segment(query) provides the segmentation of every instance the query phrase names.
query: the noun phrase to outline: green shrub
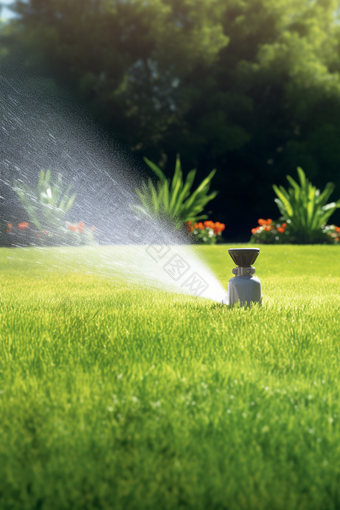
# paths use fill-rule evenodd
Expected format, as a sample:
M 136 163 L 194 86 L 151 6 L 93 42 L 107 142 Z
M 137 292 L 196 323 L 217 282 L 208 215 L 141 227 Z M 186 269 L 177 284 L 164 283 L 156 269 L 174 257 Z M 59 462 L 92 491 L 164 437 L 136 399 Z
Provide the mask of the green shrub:
M 16 193 L 21 203 L 26 210 L 31 221 L 39 231 L 47 230 L 52 232 L 58 230 L 65 221 L 66 214 L 71 208 L 76 197 L 75 193 L 70 197 L 71 185 L 64 191 L 62 181 L 62 177 L 59 173 L 55 182 L 52 183 L 50 169 L 45 172 L 41 170 L 36 190 L 21 181 L 14 181 L 12 188 Z
M 340 205 L 340 201 L 328 203 L 327 202 L 335 187 L 334 183 L 328 183 L 322 193 L 314 186 L 310 183 L 302 169 L 298 167 L 297 170 L 300 182 L 300 185 L 288 174 L 287 179 L 292 187 L 287 190 L 282 186 L 273 185 L 273 188 L 278 198 L 275 199 L 281 214 L 288 226 L 290 242 L 303 244 L 327 242 L 329 237 L 322 227 L 326 225 L 328 220 L 335 211 Z
M 1 242 L 8 246 L 29 246 L 82 245 L 96 244 L 94 233 L 95 227 L 87 227 L 83 221 L 73 224 L 66 221 L 66 215 L 73 205 L 76 195 L 70 195 L 71 187 L 64 188 L 60 173 L 53 182 L 50 170 L 45 171 L 41 170 L 36 190 L 19 180 L 14 181 L 12 188 L 17 194 L 29 217 L 29 222 L 24 221 L 17 224 L 12 223 L 4 224 L 0 229 Z
M 190 171 L 184 182 L 181 166 L 180 157 L 177 155 L 174 175 L 172 179 L 167 179 L 161 169 L 145 157 L 144 160 L 157 176 L 159 180 L 155 186 L 150 178 L 147 183 L 143 183 L 141 190 L 136 190 L 142 205 L 134 208 L 153 217 L 170 220 L 175 223 L 176 228 L 180 228 L 184 223 L 190 222 L 194 223 L 203 219 L 207 219 L 208 216 L 202 213 L 206 205 L 218 194 L 215 190 L 209 194 L 210 184 L 216 170 L 212 170 L 209 174 L 193 192 L 190 192 L 196 175 L 196 169 Z

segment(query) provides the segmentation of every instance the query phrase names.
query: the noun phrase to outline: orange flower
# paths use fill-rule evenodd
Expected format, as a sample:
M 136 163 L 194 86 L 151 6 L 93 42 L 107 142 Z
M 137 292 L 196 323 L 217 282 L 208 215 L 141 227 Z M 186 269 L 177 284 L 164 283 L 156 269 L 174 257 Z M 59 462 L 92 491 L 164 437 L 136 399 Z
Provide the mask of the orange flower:
M 92 231 L 96 230 L 96 229 L 93 225 L 91 228 Z M 191 223 L 190 221 L 189 223 Z
M 68 225 L 68 228 L 72 231 L 76 232 L 77 231 L 77 227 L 74 225 Z
M 285 232 L 285 229 L 283 227 L 279 227 L 278 229 L 277 227 L 278 232 L 283 233 Z
M 219 222 L 216 222 L 214 228 L 215 235 L 220 232 L 221 232 L 225 229 L 225 225 Z
M 187 232 L 192 232 L 193 230 L 192 222 L 187 222 L 186 225 Z M 94 227 L 92 227 L 92 230 L 94 230 Z
M 334 241 L 339 242 L 340 240 L 340 238 L 338 237 L 334 239 L 336 240 Z
M 261 219 L 258 220 L 259 225 L 261 226 L 266 224 L 266 220 L 265 220 L 261 218 Z
M 8 229 L 12 229 L 12 224 L 10 223 L 8 223 Z
M 280 226 L 283 228 L 286 228 L 287 224 L 288 223 L 284 223 Z
M 11 232 L 11 229 L 6 229 L 6 232 L 9 233 Z
M 259 227 L 257 227 L 252 229 L 251 228 L 251 233 L 254 234 L 255 234 L 259 231 Z
M 337 233 L 340 233 L 340 227 L 337 227 L 336 225 L 335 229 Z
M 267 219 L 266 224 L 266 225 L 270 226 L 272 224 L 273 220 L 271 219 Z
M 206 221 L 205 220 L 204 225 L 206 228 L 210 228 L 214 229 L 214 225 L 215 226 L 213 222 L 211 221 Z
M 18 228 L 21 230 L 25 230 L 25 229 L 29 228 L 29 223 L 27 222 L 22 222 L 18 224 Z
M 195 223 L 195 229 L 200 229 L 204 230 L 205 228 L 202 222 L 198 223 Z
M 194 224 L 194 228 L 197 229 L 204 230 L 208 229 L 212 229 L 216 235 L 220 232 L 221 232 L 225 229 L 225 225 L 219 222 L 214 223 L 213 221 L 208 220 L 203 223 L 202 222 L 196 223 Z M 186 224 L 187 226 L 192 228 L 191 222 L 190 222 Z

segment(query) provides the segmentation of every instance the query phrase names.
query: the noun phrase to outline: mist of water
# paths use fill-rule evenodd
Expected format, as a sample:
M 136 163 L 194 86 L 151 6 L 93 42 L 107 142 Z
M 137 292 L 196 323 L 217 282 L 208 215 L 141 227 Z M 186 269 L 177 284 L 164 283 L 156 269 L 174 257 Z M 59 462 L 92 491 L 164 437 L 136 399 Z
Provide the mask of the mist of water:
M 34 88 L 0 76 L 1 85 L 0 100 L 0 186 L 0 218 L 13 224 L 22 221 L 22 211 L 11 188 L 14 178 L 32 186 L 36 184 L 41 169 L 50 169 L 52 174 L 62 173 L 64 183 L 73 185 L 73 190 L 77 195 L 75 204 L 71 211 L 70 221 L 80 221 L 95 227 L 100 236 L 101 246 L 88 246 L 78 249 L 59 247 L 55 249 L 59 263 L 49 267 L 49 271 L 60 268 L 102 275 L 123 280 L 129 284 L 200 296 L 218 301 L 226 300 L 226 292 L 216 277 L 205 263 L 188 243 L 187 235 L 174 229 L 164 222 L 147 217 L 143 220 L 137 215 L 133 206 L 139 204 L 135 191 L 140 183 L 140 169 L 136 168 L 137 162 L 122 146 L 106 143 L 91 122 L 82 116 L 71 104 L 44 94 L 38 94 Z M 41 248 L 35 250 L 37 262 L 43 261 L 48 250 Z M 20 250 L 13 250 L 13 257 L 20 257 Z

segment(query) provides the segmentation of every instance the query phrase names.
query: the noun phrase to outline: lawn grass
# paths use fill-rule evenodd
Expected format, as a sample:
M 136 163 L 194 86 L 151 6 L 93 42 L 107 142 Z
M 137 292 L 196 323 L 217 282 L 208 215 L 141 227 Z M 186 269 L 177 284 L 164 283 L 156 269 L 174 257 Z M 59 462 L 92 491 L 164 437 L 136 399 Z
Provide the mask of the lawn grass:
M 0 249 L 0 510 L 98 510 L 162 509 L 229 510 L 278 509 L 335 510 L 340 508 L 340 359 L 340 246 L 263 246 L 256 267 L 263 289 L 264 305 L 250 309 L 230 308 L 204 299 L 127 286 L 123 280 L 83 272 L 80 263 L 76 274 L 70 268 L 57 269 L 60 251 L 46 248 L 41 264 L 35 263 L 42 250 Z M 228 245 L 198 248 L 226 287 L 234 265 L 227 253 Z M 69 249 L 70 258 L 87 250 Z

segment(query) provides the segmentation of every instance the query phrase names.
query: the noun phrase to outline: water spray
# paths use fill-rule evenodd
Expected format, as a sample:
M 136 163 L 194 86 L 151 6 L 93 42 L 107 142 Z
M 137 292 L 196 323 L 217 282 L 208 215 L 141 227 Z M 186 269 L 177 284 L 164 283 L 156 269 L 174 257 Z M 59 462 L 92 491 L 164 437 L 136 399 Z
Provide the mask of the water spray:
M 0 146 L 1 150 L 0 187 L 0 218 L 5 224 L 20 223 L 26 218 L 21 216 L 25 211 L 17 207 L 17 200 L 12 187 L 13 180 L 28 183 L 37 182 L 40 170 L 50 168 L 54 175 L 62 174 L 64 182 L 72 186 L 72 194 L 76 193 L 76 200 L 69 218 L 72 223 L 82 222 L 86 228 L 94 227 L 96 237 L 100 244 L 82 246 L 76 249 L 68 247 L 69 243 L 68 237 L 57 237 L 58 248 L 48 249 L 32 229 L 32 239 L 28 238 L 33 247 L 27 271 L 34 270 L 37 266 L 48 274 L 53 271 L 81 272 L 93 275 L 99 275 L 134 286 L 201 297 L 219 302 L 225 297 L 226 291 L 206 263 L 200 252 L 188 244 L 188 238 L 185 231 L 176 230 L 166 222 L 156 219 L 140 217 L 140 202 L 136 192 L 140 182 L 140 175 L 131 158 L 100 135 L 96 126 L 87 121 L 71 100 L 64 97 L 45 95 L 42 90 L 38 96 L 24 73 L 22 80 L 18 80 L 16 72 L 9 81 L 0 75 Z M 11 252 L 21 260 L 21 249 Z M 32 208 L 36 207 L 35 198 L 32 193 Z M 55 254 L 55 263 L 51 264 L 51 254 Z
M 262 302 L 261 283 L 259 279 L 254 276 L 255 272 L 255 268 L 251 266 L 256 260 L 259 254 L 260 250 L 259 248 L 242 248 L 238 249 L 229 249 L 228 252 L 237 267 L 232 270 L 232 272 L 235 276 L 229 280 L 228 287 L 228 291 L 229 305 L 233 305 L 240 301 L 241 306 L 248 306 L 249 308 L 251 302 Z

